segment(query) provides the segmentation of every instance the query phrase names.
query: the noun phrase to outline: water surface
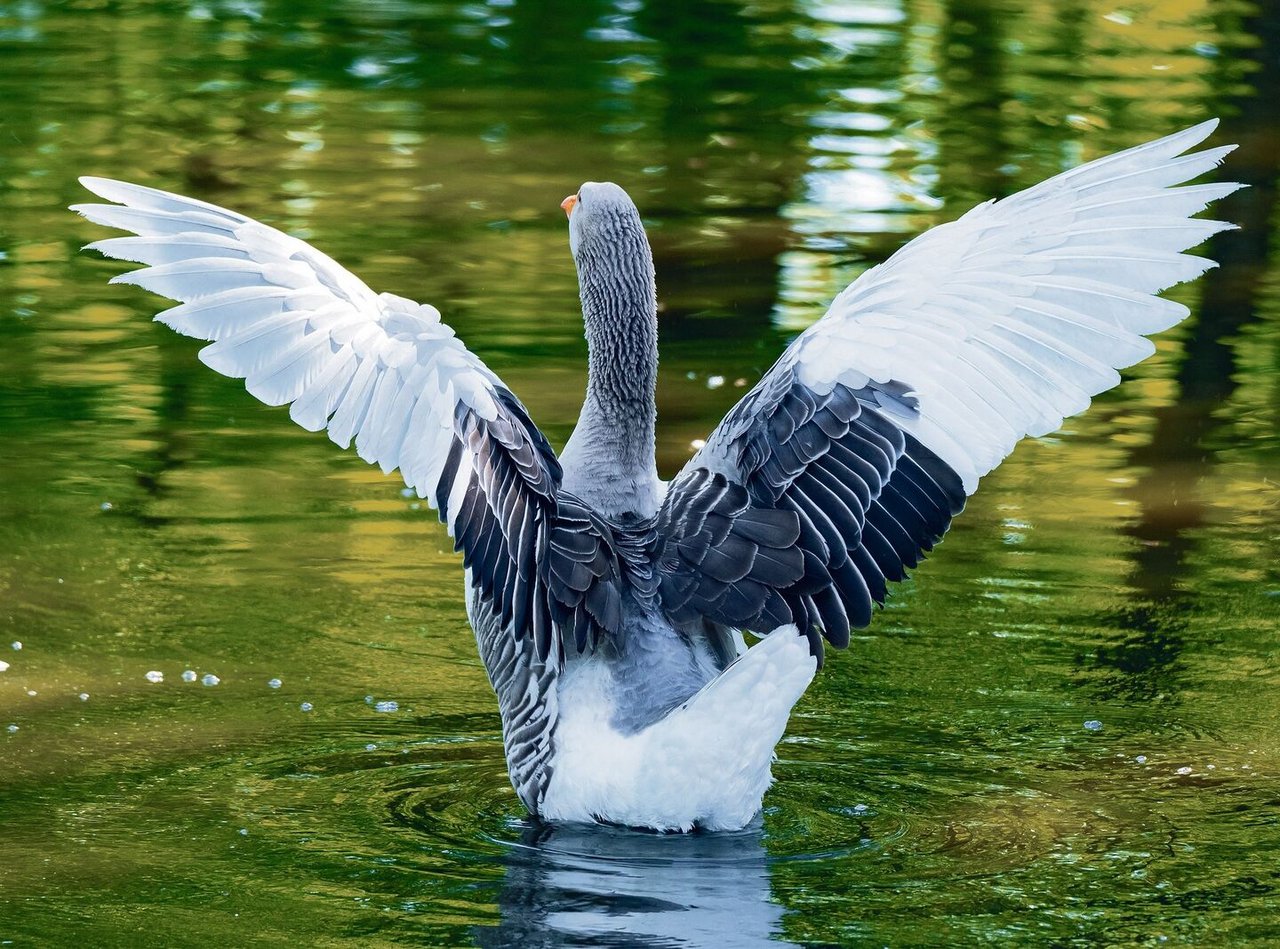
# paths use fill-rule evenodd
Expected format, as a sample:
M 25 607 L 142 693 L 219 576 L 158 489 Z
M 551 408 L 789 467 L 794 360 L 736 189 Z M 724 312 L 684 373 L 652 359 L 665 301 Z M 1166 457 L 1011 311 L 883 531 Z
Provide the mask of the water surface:
M 1280 279 L 1274 266 L 1280 17 L 1224 0 L 1136 3 L 897 0 L 762 2 L 161 2 L 0 2 L 0 659 L 0 944 L 631 945 L 1228 944 L 1279 939 L 1280 746 Z M 388 479 L 198 365 L 196 344 L 147 321 L 164 303 L 137 289 L 104 284 L 121 266 L 75 252 L 103 233 L 67 212 L 85 172 L 141 180 L 232 206 L 313 241 L 376 287 L 431 302 L 520 396 L 557 446 L 572 429 L 585 379 L 585 350 L 560 199 L 585 179 L 620 181 L 637 199 L 653 237 L 661 298 L 660 467 L 666 477 L 838 289 L 919 231 L 1071 165 L 1214 116 L 1225 119 L 1213 142 L 1241 142 L 1226 172 L 1252 185 L 1217 211 L 1244 226 L 1205 249 L 1224 266 L 1174 294 L 1195 316 L 1158 340 L 1158 353 L 1063 431 L 1021 447 L 983 486 L 942 546 L 844 653 L 835 654 L 792 718 L 761 821 L 739 834 L 674 837 L 527 824 L 505 777 L 496 708 L 466 625 L 458 560 L 435 516 Z

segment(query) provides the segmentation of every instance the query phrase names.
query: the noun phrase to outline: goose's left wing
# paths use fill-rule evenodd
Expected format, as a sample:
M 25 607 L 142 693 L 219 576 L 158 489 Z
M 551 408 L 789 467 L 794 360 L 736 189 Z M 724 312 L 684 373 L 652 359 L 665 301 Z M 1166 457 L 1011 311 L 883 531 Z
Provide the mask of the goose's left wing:
M 86 204 L 72 208 L 91 221 L 137 235 L 104 239 L 88 246 L 108 256 L 143 263 L 146 267 L 111 278 L 181 301 L 155 318 L 180 333 L 212 342 L 198 353 L 202 362 L 221 373 L 244 380 L 249 392 L 270 406 L 291 403 L 290 416 L 306 430 L 327 428 L 330 439 L 345 449 L 354 440 L 358 455 L 389 473 L 398 467 L 406 483 L 438 510 L 470 571 L 472 583 L 507 635 L 531 641 L 538 660 L 559 664 L 567 642 L 581 651 L 620 624 L 620 564 L 609 527 L 575 499 L 560 490 L 561 468 L 551 448 L 520 402 L 441 320 L 436 308 L 387 293 L 378 294 L 330 258 L 304 242 L 231 210 L 160 190 L 88 176 L 80 181 L 94 194 L 118 204 Z
M 1232 146 L 1183 154 L 1211 134 L 1215 121 L 1191 129 L 1078 167 L 1005 199 L 980 205 L 955 222 L 935 227 L 856 280 L 836 298 L 826 315 L 797 338 L 763 379 L 728 415 L 673 483 L 658 515 L 656 555 L 661 603 L 673 620 L 685 624 L 703 620 L 764 633 L 790 621 L 810 632 L 814 652 L 820 652 L 819 630 L 835 646 L 847 645 L 850 627 L 869 623 L 873 603 L 884 603 L 887 581 L 900 580 L 938 540 L 979 482 L 1026 435 L 1045 435 L 1121 380 L 1118 372 L 1155 352 L 1147 336 L 1185 318 L 1188 308 L 1153 294 L 1201 274 L 1214 263 L 1182 252 L 1232 225 L 1191 216 L 1241 186 L 1219 183 L 1175 187 L 1215 167 Z

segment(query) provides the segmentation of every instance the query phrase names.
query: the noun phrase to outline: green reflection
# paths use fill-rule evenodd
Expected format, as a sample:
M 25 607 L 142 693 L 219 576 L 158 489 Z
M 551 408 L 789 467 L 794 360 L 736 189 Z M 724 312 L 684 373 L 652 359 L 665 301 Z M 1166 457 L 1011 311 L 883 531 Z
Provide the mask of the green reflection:
M 705 944 L 718 932 L 804 944 L 1264 942 L 1274 939 L 1280 623 L 1280 284 L 1275 271 L 1279 18 L 1266 7 L 1214 0 L 1128 4 L 937 0 L 857 2 L 129 3 L 0 3 L 0 656 L 0 780 L 0 939 L 26 943 L 558 943 L 629 932 L 649 944 Z M 130 178 L 207 197 L 307 237 L 377 287 L 432 302 L 519 394 L 555 442 L 568 436 L 585 380 L 585 349 L 559 200 L 585 179 L 616 179 L 634 194 L 652 228 L 662 302 L 660 467 L 667 474 L 839 289 L 914 233 L 1069 165 L 1215 115 L 1225 117 L 1218 140 L 1241 142 L 1228 174 L 1251 185 L 1215 212 L 1244 226 L 1207 248 L 1224 266 L 1178 294 L 1197 314 L 1068 431 L 1023 447 L 984 486 L 942 547 L 846 653 L 834 657 L 793 720 L 761 827 L 728 842 L 666 841 L 524 827 L 502 766 L 497 717 L 465 623 L 458 566 L 442 528 L 399 487 L 197 365 L 194 344 L 148 324 L 156 299 L 104 281 L 119 267 L 75 252 L 98 233 L 65 211 L 84 172 Z

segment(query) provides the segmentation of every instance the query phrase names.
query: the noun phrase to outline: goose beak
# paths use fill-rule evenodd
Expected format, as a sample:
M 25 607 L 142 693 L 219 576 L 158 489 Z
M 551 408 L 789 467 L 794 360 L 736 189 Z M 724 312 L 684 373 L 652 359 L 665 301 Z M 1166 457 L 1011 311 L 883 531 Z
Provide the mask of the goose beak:
M 570 215 L 577 204 L 579 199 L 576 194 L 567 197 L 561 202 L 560 206 L 565 212 L 567 217 Z

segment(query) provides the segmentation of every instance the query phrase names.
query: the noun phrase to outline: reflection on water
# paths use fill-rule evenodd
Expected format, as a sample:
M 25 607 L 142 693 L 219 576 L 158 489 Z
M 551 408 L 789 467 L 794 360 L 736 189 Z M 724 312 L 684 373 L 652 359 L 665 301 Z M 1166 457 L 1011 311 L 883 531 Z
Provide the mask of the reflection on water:
M 946 0 L 375 2 L 0 2 L 0 767 L 0 942 L 612 945 L 1273 942 L 1280 761 L 1280 537 L 1280 286 L 1275 267 L 1280 19 L 1267 5 Z M 435 517 L 388 480 L 196 364 L 195 345 L 149 323 L 156 299 L 104 281 L 120 267 L 75 251 L 100 234 L 65 211 L 84 172 L 139 179 L 226 203 L 311 239 L 377 288 L 431 301 L 520 396 L 557 445 L 569 434 L 583 389 L 585 349 L 559 200 L 583 179 L 619 180 L 635 195 L 652 233 L 662 303 L 659 454 L 666 475 L 845 283 L 925 228 L 1077 162 L 1220 114 L 1225 119 L 1216 141 L 1240 141 L 1227 173 L 1250 184 L 1216 211 L 1243 226 L 1208 246 L 1224 266 L 1174 294 L 1196 313 L 1081 420 L 1020 450 L 985 483 L 947 540 L 845 654 L 834 655 L 793 718 L 760 825 L 738 836 L 677 838 L 525 824 L 503 770 L 496 712 L 465 621 L 458 564 Z
M 791 945 L 779 939 L 783 908 L 772 900 L 762 829 L 757 826 L 736 833 L 669 836 L 642 834 L 616 828 L 529 823 L 503 859 L 506 869 L 499 899 L 500 925 L 477 931 L 477 944 L 488 946 L 639 945 L 667 947 L 729 945 L 745 947 Z
M 1267 225 L 1274 220 L 1280 164 L 1276 127 L 1268 124 L 1280 86 L 1280 19 L 1253 16 L 1246 25 L 1259 44 L 1240 52 L 1239 59 L 1252 64 L 1249 93 L 1223 104 L 1222 139 L 1241 145 L 1231 156 L 1231 175 L 1248 187 L 1224 200 L 1214 213 L 1241 226 L 1210 239 L 1206 255 L 1221 264 L 1203 277 L 1200 317 L 1190 328 L 1174 379 L 1177 391 L 1167 404 L 1153 409 L 1155 424 L 1149 441 L 1131 449 L 1130 465 L 1146 469 L 1129 490 L 1141 513 L 1125 530 L 1136 539 L 1128 581 L 1135 594 L 1116 619 L 1130 634 L 1099 652 L 1097 665 L 1119 670 L 1118 685 L 1148 697 L 1166 692 L 1170 675 L 1180 663 L 1198 591 L 1193 568 L 1194 555 L 1203 542 L 1197 531 L 1211 515 L 1213 501 L 1203 495 L 1212 468 L 1221 460 L 1212 448 L 1236 440 L 1230 431 L 1235 418 L 1248 413 L 1244 406 L 1230 407 L 1241 380 L 1236 335 L 1259 319 L 1272 244 Z M 1238 61 L 1222 68 L 1233 73 L 1241 67 Z

